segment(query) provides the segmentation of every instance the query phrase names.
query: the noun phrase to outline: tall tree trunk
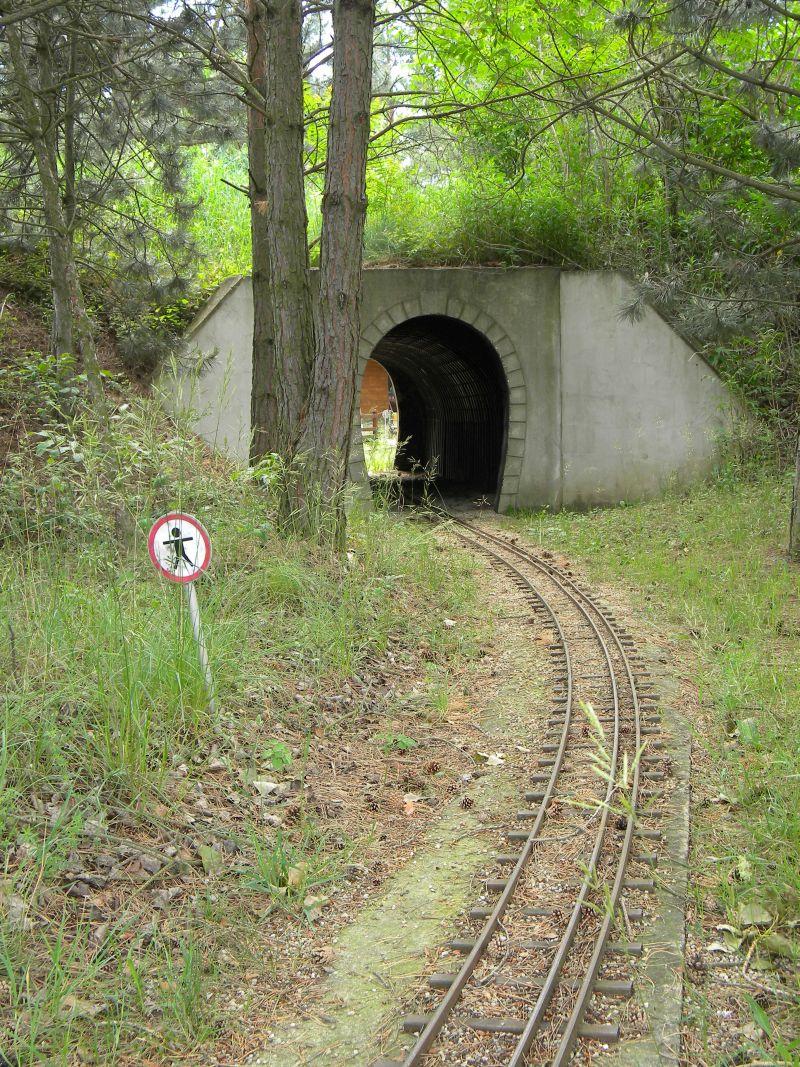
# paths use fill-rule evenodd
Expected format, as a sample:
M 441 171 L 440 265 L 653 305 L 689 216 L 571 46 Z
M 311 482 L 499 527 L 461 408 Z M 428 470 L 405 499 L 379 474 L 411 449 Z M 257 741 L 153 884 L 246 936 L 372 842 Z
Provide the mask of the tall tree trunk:
M 789 556 L 790 562 L 800 564 L 800 433 L 797 443 L 795 477 L 794 478 L 792 503 L 789 534 Z
M 67 237 L 66 242 L 62 241 L 56 256 L 61 264 L 70 256 L 77 204 L 75 188 L 75 100 L 77 75 L 77 43 L 74 33 L 70 41 L 70 54 L 69 79 L 66 89 L 64 104 L 63 167 L 63 184 L 62 209 Z M 72 309 L 65 268 L 50 272 L 54 279 L 53 290 L 54 312 L 52 326 L 52 340 L 54 354 L 73 351 Z M 55 114 L 44 114 L 44 104 L 40 103 L 40 114 L 43 127 L 52 123 L 55 130 Z M 56 298 L 56 283 L 61 291 Z
M 49 234 L 49 250 L 54 310 L 54 326 L 53 343 L 56 354 L 68 352 L 79 356 L 93 401 L 100 408 L 103 402 L 102 382 L 91 323 L 88 316 L 73 253 L 71 232 L 63 211 L 57 163 L 57 145 L 58 127 L 53 115 L 48 113 L 48 100 L 52 79 L 44 29 L 40 34 L 37 48 L 38 84 L 35 88 L 30 79 L 25 47 L 16 24 L 5 27 L 14 79 L 19 93 L 20 105 L 32 144 L 42 191 L 42 203 Z
M 264 0 L 266 108 L 265 137 L 266 158 L 265 183 L 267 224 L 266 229 L 274 343 L 274 360 L 268 386 L 270 406 L 274 403 L 274 426 L 270 420 L 270 443 L 290 464 L 297 450 L 314 354 L 314 318 L 309 273 L 303 161 L 304 131 L 304 90 L 302 56 L 302 20 L 300 0 Z
M 250 425 L 251 429 L 250 458 L 253 464 L 269 453 L 280 450 L 281 443 L 276 434 L 279 423 L 277 406 L 274 332 L 272 302 L 273 297 L 269 256 L 269 234 L 265 108 L 267 93 L 266 64 L 266 14 L 264 0 L 247 0 L 246 17 L 248 75 L 253 91 L 260 99 L 260 107 L 253 101 L 248 107 L 248 149 L 250 208 L 252 252 L 253 335 Z
M 342 511 L 341 490 L 346 479 L 355 404 L 360 317 L 359 313 L 363 251 L 363 234 L 366 211 L 366 161 L 369 132 L 375 0 L 336 0 L 333 17 L 334 36 L 332 89 L 322 213 L 319 308 L 316 353 L 308 413 L 305 420 L 302 448 L 312 462 L 318 487 L 324 498 Z

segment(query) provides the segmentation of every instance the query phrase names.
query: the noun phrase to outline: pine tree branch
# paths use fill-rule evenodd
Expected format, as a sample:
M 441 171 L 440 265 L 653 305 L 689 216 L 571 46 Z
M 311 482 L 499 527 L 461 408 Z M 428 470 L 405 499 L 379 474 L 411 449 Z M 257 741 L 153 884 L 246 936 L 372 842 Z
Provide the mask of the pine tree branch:
M 687 52 L 704 64 L 731 78 L 759 88 L 766 92 L 800 98 L 800 89 L 783 83 L 771 82 L 765 78 L 760 78 L 735 69 L 709 56 L 708 51 L 695 49 L 685 44 L 684 47 Z
M 4 28 L 22 21 L 33 18 L 63 4 L 64 0 L 44 0 L 40 4 L 35 4 L 15 13 L 9 14 L 0 14 L 0 27 Z
M 674 147 L 636 122 L 596 102 L 588 106 L 603 116 L 645 140 L 650 144 L 671 157 L 693 166 L 770 196 L 800 204 L 800 189 L 780 183 L 766 182 L 724 166 L 691 152 Z
M 759 252 L 754 257 L 758 259 L 765 258 L 773 254 L 784 251 L 786 249 L 800 244 L 800 237 L 797 237 L 771 246 Z M 796 301 L 793 305 L 796 306 Z
M 224 184 L 229 187 L 245 195 L 249 199 L 251 194 L 249 189 L 236 184 L 224 178 L 218 179 Z
M 786 6 L 773 2 L 773 0 L 758 0 L 762 5 L 775 12 L 784 18 L 795 21 L 800 22 L 800 13 L 793 12 Z

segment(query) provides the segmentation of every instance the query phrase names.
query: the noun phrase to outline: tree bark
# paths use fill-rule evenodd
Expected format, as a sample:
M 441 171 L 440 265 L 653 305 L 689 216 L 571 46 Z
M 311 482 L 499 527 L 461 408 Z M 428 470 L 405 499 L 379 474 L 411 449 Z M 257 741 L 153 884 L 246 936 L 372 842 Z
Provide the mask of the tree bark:
M 334 36 L 332 90 L 328 132 L 326 173 L 322 207 L 322 223 L 317 341 L 308 413 L 305 420 L 302 451 L 308 455 L 323 498 L 343 515 L 342 489 L 346 480 L 356 395 L 364 221 L 366 213 L 366 163 L 370 124 L 370 111 L 375 0 L 336 0 L 333 17 Z
M 72 312 L 66 265 L 69 255 L 69 237 L 70 229 L 64 212 L 64 233 L 51 230 L 49 248 L 53 305 L 53 316 L 51 328 L 51 349 L 54 356 L 73 352 Z M 53 79 L 47 72 L 53 69 L 44 31 L 39 31 L 36 42 L 39 96 L 35 102 L 38 115 L 38 129 L 49 142 L 46 146 L 48 159 L 53 172 L 57 176 L 57 151 L 53 141 L 56 136 L 57 120 L 53 90 L 46 91 L 47 83 Z M 23 96 L 22 101 L 24 107 L 25 101 Z
M 91 323 L 88 316 L 73 253 L 71 232 L 63 211 L 57 160 L 58 126 L 47 102 L 53 79 L 45 37 L 40 31 L 37 43 L 38 86 L 32 84 L 24 45 L 18 29 L 15 25 L 5 28 L 14 79 L 18 90 L 20 107 L 34 153 L 42 192 L 43 209 L 49 232 L 49 252 L 54 312 L 53 346 L 55 354 L 72 353 L 80 358 L 91 397 L 98 407 L 103 404 L 103 388 Z
M 304 91 L 302 57 L 302 20 L 300 0 L 264 0 L 266 109 L 265 136 L 266 160 L 265 181 L 269 278 L 274 336 L 274 360 L 268 386 L 274 397 L 274 424 L 270 410 L 269 440 L 272 451 L 279 452 L 290 465 L 297 451 L 314 355 L 314 322 L 309 273 L 303 159 L 304 133 Z
M 800 564 L 800 435 L 799 433 L 797 445 L 795 474 L 793 486 L 793 491 L 789 533 L 789 559 L 791 563 Z
M 273 314 L 272 306 L 273 292 L 270 267 L 265 106 L 267 97 L 266 58 L 266 12 L 263 0 L 247 0 L 246 17 L 248 77 L 253 90 L 261 99 L 261 108 L 252 103 L 248 107 L 248 147 L 250 210 L 252 249 L 253 340 L 252 352 L 250 461 L 255 463 L 271 452 L 280 451 L 281 443 L 276 432 L 279 424 L 277 395 Z

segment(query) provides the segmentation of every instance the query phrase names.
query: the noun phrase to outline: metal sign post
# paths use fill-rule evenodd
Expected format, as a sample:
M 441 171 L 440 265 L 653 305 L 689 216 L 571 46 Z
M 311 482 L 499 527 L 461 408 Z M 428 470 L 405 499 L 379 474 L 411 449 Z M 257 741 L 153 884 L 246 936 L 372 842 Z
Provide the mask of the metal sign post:
M 216 714 L 216 704 L 213 683 L 201 621 L 198 600 L 193 582 L 188 582 L 184 588 L 191 623 L 198 650 L 199 659 L 204 678 L 207 693 L 209 708 L 212 714 Z
M 183 585 L 189 614 L 207 694 L 209 708 L 213 715 L 217 709 L 213 683 L 194 582 L 208 567 L 211 560 L 211 542 L 207 532 L 203 526 L 194 516 L 182 513 L 170 513 L 157 519 L 151 528 L 148 539 L 148 549 L 151 560 L 158 571 L 169 580 Z

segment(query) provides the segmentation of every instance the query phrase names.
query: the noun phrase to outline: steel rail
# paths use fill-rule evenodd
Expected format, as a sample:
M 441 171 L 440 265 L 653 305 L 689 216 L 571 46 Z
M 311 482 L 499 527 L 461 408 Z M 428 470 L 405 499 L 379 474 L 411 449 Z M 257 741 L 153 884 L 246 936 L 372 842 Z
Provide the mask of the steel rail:
M 483 956 L 501 921 L 529 859 L 549 806 L 563 762 L 567 746 L 572 718 L 573 683 L 572 663 L 568 644 L 558 617 L 546 599 L 523 573 L 498 554 L 484 546 L 483 551 L 500 562 L 519 579 L 520 583 L 544 606 L 554 625 L 566 662 L 567 694 L 565 717 L 558 750 L 534 823 L 517 861 L 489 917 L 485 922 L 480 934 L 432 1016 L 403 1060 L 403 1067 L 414 1067 L 428 1051 L 448 1019 L 470 977 Z
M 541 990 L 509 1063 L 509 1067 L 519 1067 L 524 1061 L 528 1050 L 543 1023 L 548 1008 L 557 989 L 563 968 L 571 949 L 589 897 L 604 844 L 611 812 L 611 803 L 615 789 L 619 759 L 620 705 L 616 674 L 609 648 L 598 626 L 582 602 L 582 594 L 576 595 L 569 590 L 559 575 L 539 566 L 537 561 L 504 539 L 498 538 L 451 515 L 452 520 L 478 537 L 482 536 L 524 559 L 526 563 L 544 571 L 547 576 L 574 605 L 590 625 L 599 643 L 608 668 L 613 698 L 613 738 L 606 792 L 602 804 L 602 811 L 591 854 L 568 922 L 546 976 Z
M 633 762 L 633 776 L 624 839 L 620 849 L 614 881 L 600 928 L 595 937 L 593 951 L 571 1013 L 552 1063 L 553 1067 L 563 1067 L 571 1057 L 602 961 L 623 886 L 625 871 L 631 853 L 635 823 L 635 815 L 640 783 L 641 721 L 639 699 L 634 674 L 628 655 L 614 627 L 591 597 L 580 589 L 568 574 L 503 538 L 499 537 L 449 514 L 451 520 L 504 548 L 545 574 L 566 594 L 568 585 L 575 593 L 568 596 L 586 614 L 578 601 L 577 596 L 594 611 L 611 637 L 624 667 L 632 697 L 636 756 Z M 511 1067 L 520 1067 L 539 1028 L 543 1011 L 538 1011 L 546 988 L 543 989 L 509 1063 Z M 615 695 L 615 733 L 619 725 L 619 710 L 615 675 L 612 667 L 612 683 Z M 554 975 L 553 992 L 561 969 L 556 969 L 557 957 L 552 964 L 545 983 Z M 577 901 L 570 922 L 580 920 L 580 909 Z M 570 931 L 569 926 L 560 945 L 559 954 Z M 607 804 L 604 811 L 605 823 L 609 813 Z M 613 773 L 608 784 L 615 786 Z
M 603 620 L 616 645 L 627 675 L 632 698 L 635 733 L 635 754 L 629 806 L 626 821 L 625 835 L 621 849 L 614 882 L 600 929 L 595 939 L 595 946 L 571 1015 L 552 1063 L 552 1067 L 562 1067 L 569 1062 L 578 1036 L 579 1028 L 588 1005 L 601 964 L 623 886 L 625 871 L 632 849 L 636 812 L 640 783 L 640 755 L 642 750 L 640 701 L 630 660 L 617 632 L 597 605 L 585 594 L 581 594 Z M 579 592 L 576 585 L 569 576 L 565 576 L 569 584 Z M 545 569 L 550 569 L 550 565 L 544 562 Z

